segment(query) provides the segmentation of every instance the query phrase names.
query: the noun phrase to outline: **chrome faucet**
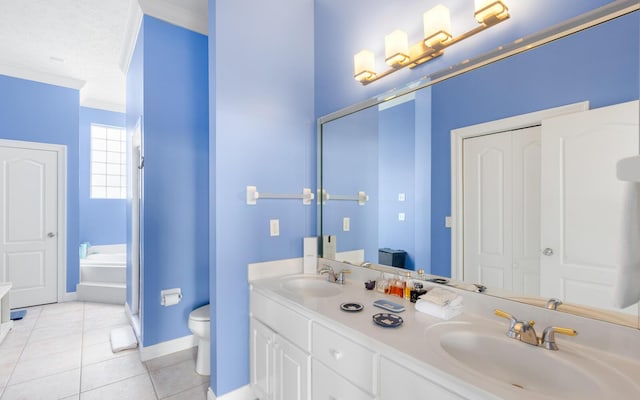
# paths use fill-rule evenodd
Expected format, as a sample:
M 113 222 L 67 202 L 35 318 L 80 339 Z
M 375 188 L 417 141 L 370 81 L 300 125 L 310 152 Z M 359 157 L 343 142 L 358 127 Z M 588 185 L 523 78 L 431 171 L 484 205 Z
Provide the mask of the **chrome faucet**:
M 495 314 L 499 316 L 510 320 L 510 326 L 507 332 L 507 336 L 521 341 L 529 344 L 537 346 L 538 344 L 538 338 L 534 329 L 535 321 L 532 320 L 527 322 L 518 320 L 511 315 L 501 310 L 495 309 Z
M 501 310 L 496 309 L 494 311 L 496 315 L 510 320 L 510 325 L 507 331 L 507 336 L 531 345 L 543 347 L 548 350 L 558 350 L 558 347 L 555 341 L 555 337 L 554 333 L 564 334 L 570 336 L 576 336 L 578 332 L 573 329 L 556 327 L 551 326 L 544 329 L 542 336 L 538 337 L 533 326 L 535 325 L 535 321 L 520 321 L 513 316 Z
M 564 303 L 560 300 L 556 298 L 550 298 L 546 303 L 546 308 L 552 310 L 557 310 L 557 307 L 563 304 Z
M 336 281 L 336 277 L 335 272 L 331 266 L 324 266 L 318 270 L 319 274 L 327 274 L 327 281 L 331 282 L 335 282 Z
M 345 280 L 344 275 L 350 273 L 351 271 L 347 269 L 342 270 L 336 274 L 336 273 L 331 266 L 325 266 L 321 268 L 317 271 L 321 274 L 327 274 L 327 281 L 333 283 L 344 284 Z

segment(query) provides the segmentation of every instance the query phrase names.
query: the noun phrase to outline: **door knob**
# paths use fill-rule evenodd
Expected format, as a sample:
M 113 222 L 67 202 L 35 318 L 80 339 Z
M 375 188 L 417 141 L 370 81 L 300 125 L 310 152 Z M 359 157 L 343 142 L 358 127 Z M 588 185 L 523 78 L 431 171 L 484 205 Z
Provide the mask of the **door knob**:
M 543 255 L 548 256 L 552 256 L 554 253 L 553 249 L 549 248 L 545 248 L 542 252 Z
M 56 235 L 52 232 L 50 232 L 46 235 L 50 238 L 56 237 L 54 236 Z

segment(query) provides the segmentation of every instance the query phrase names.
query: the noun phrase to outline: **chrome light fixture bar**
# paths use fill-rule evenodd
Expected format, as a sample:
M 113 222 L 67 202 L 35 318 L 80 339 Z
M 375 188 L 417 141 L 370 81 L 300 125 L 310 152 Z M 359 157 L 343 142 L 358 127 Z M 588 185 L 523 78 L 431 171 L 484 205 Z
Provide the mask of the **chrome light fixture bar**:
M 442 5 L 438 5 L 424 13 L 423 17 L 424 29 L 424 38 L 409 48 L 407 34 L 400 30 L 396 30 L 385 37 L 385 60 L 390 68 L 380 74 L 375 72 L 375 54 L 368 50 L 362 50 L 354 56 L 354 78 L 365 86 L 405 67 L 413 68 L 442 55 L 445 48 L 477 34 L 509 18 L 508 8 L 503 0 L 475 0 L 475 11 L 474 16 L 480 25 L 473 29 L 456 37 L 452 35 L 449 9 Z

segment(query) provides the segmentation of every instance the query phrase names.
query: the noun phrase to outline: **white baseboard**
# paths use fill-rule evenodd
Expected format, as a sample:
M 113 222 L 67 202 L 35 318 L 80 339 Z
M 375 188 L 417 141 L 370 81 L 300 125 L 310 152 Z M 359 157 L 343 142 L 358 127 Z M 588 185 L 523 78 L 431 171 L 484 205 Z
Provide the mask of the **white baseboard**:
M 135 315 L 131 314 L 131 308 L 128 303 L 125 303 L 125 313 L 128 319 L 134 330 L 134 332 L 137 338 L 139 343 L 141 343 L 140 319 L 138 314 Z
M 66 292 L 63 297 L 62 300 L 62 302 L 67 302 L 76 301 L 78 300 L 77 296 L 77 292 Z
M 211 387 L 208 388 L 207 395 L 207 400 L 255 400 L 257 399 L 249 384 L 240 388 L 221 396 L 217 397 L 212 391 Z
M 191 348 L 197 346 L 197 338 L 193 335 L 189 335 L 183 337 L 149 346 L 145 347 L 141 346 L 139 350 L 141 361 L 146 361 L 163 356 Z

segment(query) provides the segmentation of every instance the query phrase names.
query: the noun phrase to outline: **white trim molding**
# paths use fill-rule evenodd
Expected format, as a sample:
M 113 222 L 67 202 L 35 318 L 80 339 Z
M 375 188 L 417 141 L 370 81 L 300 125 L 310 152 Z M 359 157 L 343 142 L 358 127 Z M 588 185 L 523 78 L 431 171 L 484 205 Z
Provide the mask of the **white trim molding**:
M 469 138 L 520 129 L 540 125 L 542 120 L 569 114 L 586 111 L 589 109 L 589 101 L 577 103 L 502 119 L 452 130 L 451 135 L 451 208 L 452 218 L 451 241 L 451 278 L 457 280 L 463 280 L 463 222 L 463 170 L 462 166 L 463 158 L 463 141 Z
M 127 24 L 125 30 L 124 41 L 119 60 L 119 66 L 124 75 L 127 75 L 130 64 L 141 27 L 143 17 L 143 13 L 141 8 L 137 1 L 130 2 Z
M 217 397 L 210 386 L 207 392 L 207 400 L 256 400 L 257 398 L 249 385 L 246 385 L 224 395 Z
M 179 2 L 163 0 L 138 0 L 143 13 L 170 23 L 177 26 L 206 35 L 208 34 L 208 0 L 192 0 Z M 177 5 L 183 2 L 183 6 Z
M 16 78 L 27 80 L 79 90 L 85 86 L 86 81 L 40 71 L 31 69 L 27 66 L 19 65 L 0 64 L 0 74 Z
M 197 344 L 197 338 L 193 335 L 190 335 L 182 337 L 150 346 L 144 347 L 141 345 L 139 350 L 141 361 L 146 361 L 195 347 Z

